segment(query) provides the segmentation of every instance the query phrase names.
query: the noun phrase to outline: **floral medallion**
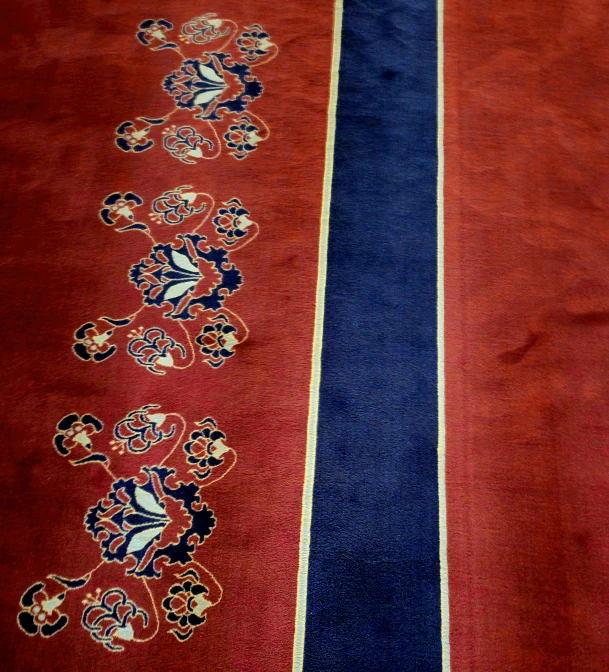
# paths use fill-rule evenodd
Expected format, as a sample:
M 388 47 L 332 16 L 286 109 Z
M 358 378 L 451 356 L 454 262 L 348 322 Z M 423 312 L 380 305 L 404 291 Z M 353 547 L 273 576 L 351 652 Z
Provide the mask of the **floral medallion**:
M 93 465 L 104 470 L 110 482 L 108 492 L 89 508 L 84 517 L 85 529 L 99 549 L 100 563 L 75 579 L 53 574 L 32 584 L 22 595 L 17 620 L 18 627 L 29 636 L 52 637 L 68 626 L 71 617 L 76 616 L 93 640 L 113 652 L 123 652 L 129 645 L 149 641 L 163 630 L 184 642 L 206 621 L 208 611 L 222 599 L 222 588 L 216 579 L 198 560 L 202 547 L 217 525 L 216 515 L 202 495 L 205 487 L 222 479 L 236 464 L 236 452 L 226 444 L 226 437 L 211 417 L 195 424 L 186 441 L 189 423 L 178 413 L 162 413 L 157 405 L 150 404 L 130 412 L 115 424 L 110 442 L 100 445 L 100 435 L 105 431 L 103 422 L 91 413 L 70 413 L 59 421 L 53 443 L 57 452 L 75 466 Z M 96 582 L 95 590 L 78 600 L 68 599 Z
M 119 232 L 134 231 L 145 236 L 150 245 L 148 253 L 131 266 L 128 272 L 129 283 L 138 291 L 141 301 L 140 307 L 125 317 L 116 319 L 105 316 L 84 323 L 74 333 L 73 353 L 81 360 L 97 363 L 105 362 L 119 351 L 120 334 L 126 334 L 126 351 L 134 362 L 153 374 L 164 375 L 169 371 L 188 369 L 198 359 L 217 369 L 235 354 L 236 347 L 246 339 L 249 333 L 246 324 L 226 305 L 243 284 L 243 275 L 232 259 L 233 254 L 257 237 L 259 229 L 238 197 L 216 206 L 210 194 L 195 191 L 191 186 L 180 186 L 153 199 L 147 217 L 140 218 L 145 199 L 132 192 L 116 192 L 105 198 L 99 213 L 103 223 Z M 175 235 L 171 229 L 182 231 Z M 151 317 L 150 310 L 157 315 Z
M 140 24 L 136 36 L 140 43 L 154 51 L 173 52 L 181 61 L 162 81 L 163 90 L 171 97 L 174 107 L 161 117 L 142 116 L 121 123 L 116 130 L 116 144 L 122 151 L 137 153 L 148 151 L 158 142 L 174 157 L 185 163 L 195 163 L 201 160 L 217 158 L 224 150 L 240 161 L 252 153 L 271 134 L 268 126 L 250 110 L 250 106 L 263 94 L 263 85 L 252 72 L 253 68 L 269 62 L 277 55 L 278 49 L 266 31 L 258 24 L 242 28 L 232 20 L 219 18 L 214 14 L 206 14 L 185 23 L 181 28 L 178 40 L 171 39 L 175 28 L 172 23 L 164 19 L 147 19 Z

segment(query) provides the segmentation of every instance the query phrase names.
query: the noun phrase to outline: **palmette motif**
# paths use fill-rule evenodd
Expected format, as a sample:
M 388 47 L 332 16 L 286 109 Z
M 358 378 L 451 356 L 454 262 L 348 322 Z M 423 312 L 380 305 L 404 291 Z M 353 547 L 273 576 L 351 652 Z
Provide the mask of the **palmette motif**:
M 31 636 L 53 637 L 67 626 L 78 601 L 67 599 L 95 581 L 107 584 L 82 597 L 81 623 L 94 640 L 110 651 L 121 652 L 130 644 L 149 641 L 163 629 L 185 642 L 206 620 L 208 611 L 222 599 L 222 588 L 215 578 L 195 557 L 217 524 L 215 513 L 203 499 L 203 489 L 223 478 L 236 464 L 236 452 L 228 446 L 214 419 L 209 417 L 195 424 L 187 439 L 188 422 L 178 413 L 162 413 L 157 405 L 150 404 L 130 412 L 113 427 L 113 439 L 100 449 L 98 435 L 105 430 L 102 421 L 92 414 L 69 413 L 59 422 L 53 443 L 57 452 L 75 466 L 93 464 L 104 469 L 111 481 L 107 494 L 90 507 L 84 517 L 85 529 L 100 549 L 101 563 L 75 579 L 52 574 L 30 586 L 22 595 L 17 621 L 22 631 Z M 97 578 L 108 566 L 117 568 L 111 578 Z
M 84 323 L 74 333 L 73 353 L 82 360 L 100 363 L 113 356 L 118 350 L 115 340 L 119 331 L 128 327 L 126 351 L 136 363 L 154 374 L 163 375 L 168 371 L 188 369 L 198 358 L 213 368 L 218 368 L 234 355 L 236 346 L 245 341 L 249 333 L 246 324 L 224 304 L 243 284 L 242 274 L 232 260 L 232 254 L 253 240 L 258 234 L 259 228 L 239 199 L 233 198 L 217 207 L 209 194 L 195 191 L 191 186 L 180 186 L 153 199 L 146 223 L 139 219 L 144 200 L 133 192 L 111 194 L 104 200 L 100 215 L 102 222 L 120 232 L 133 231 L 144 234 L 153 243 L 149 254 L 130 267 L 128 275 L 129 281 L 141 293 L 142 305 L 140 309 L 123 318 L 101 317 L 97 320 Z M 189 231 L 176 235 L 168 242 L 157 242 L 157 234 L 167 238 L 168 227 L 183 227 L 193 220 L 197 223 Z M 144 325 L 144 319 L 150 320 L 149 309 L 160 309 L 152 324 Z M 205 235 L 198 232 L 210 222 Z
M 246 159 L 271 134 L 268 126 L 250 110 L 250 105 L 263 94 L 263 85 L 252 73 L 252 69 L 273 59 L 279 51 L 268 33 L 258 24 L 242 28 L 232 20 L 220 18 L 213 14 L 206 14 L 184 23 L 175 41 L 173 24 L 165 19 L 147 19 L 141 23 L 136 36 L 141 43 L 153 51 L 173 52 L 181 61 L 164 79 L 161 87 L 172 98 L 174 107 L 161 117 L 142 116 L 121 123 L 116 130 L 116 144 L 124 152 L 144 153 L 158 143 L 170 154 L 184 163 L 191 164 L 204 160 L 217 158 L 224 150 L 238 160 Z

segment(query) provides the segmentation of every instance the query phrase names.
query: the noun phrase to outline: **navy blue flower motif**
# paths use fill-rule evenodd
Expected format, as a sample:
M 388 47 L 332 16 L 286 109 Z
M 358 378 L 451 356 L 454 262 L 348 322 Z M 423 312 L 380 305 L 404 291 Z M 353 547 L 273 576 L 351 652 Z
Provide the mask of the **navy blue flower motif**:
M 130 279 L 142 293 L 146 305 L 161 307 L 165 305 L 170 309 L 164 316 L 180 320 L 195 319 L 192 309 L 196 306 L 201 306 L 203 310 L 218 310 L 227 296 L 233 294 L 243 282 L 241 273 L 230 261 L 226 249 L 211 247 L 203 247 L 206 238 L 195 233 L 176 236 L 181 243 L 178 248 L 170 244 L 156 244 L 150 255 L 133 266 L 130 271 Z
M 245 59 L 251 62 L 255 62 L 262 57 L 267 55 L 274 46 L 270 40 L 270 36 L 259 24 L 255 24 L 243 32 L 237 39 L 237 44 L 241 52 L 245 54 Z
M 170 632 L 175 635 L 178 640 L 184 641 L 191 637 L 195 628 L 205 623 L 206 619 L 205 611 L 214 605 L 209 599 L 209 588 L 202 583 L 197 572 L 191 569 L 178 576 L 182 581 L 173 585 L 169 590 L 167 597 L 162 601 L 162 606 L 166 613 L 167 620 L 175 626 Z
M 172 42 L 168 42 L 165 34 L 173 28 L 173 24 L 165 19 L 147 19 L 140 23 L 136 37 L 143 45 L 148 46 L 154 51 L 169 48 L 177 49 L 177 45 Z
M 123 563 L 129 560 L 130 564 L 125 573 L 142 577 L 157 578 L 161 575 L 155 564 L 160 558 L 167 558 L 168 562 L 185 564 L 191 560 L 197 545 L 203 543 L 206 537 L 210 535 L 217 522 L 212 512 L 200 499 L 199 488 L 195 483 L 180 483 L 173 489 L 166 481 L 175 474 L 175 470 L 159 466 L 142 468 L 142 476 L 117 480 L 113 485 L 111 492 L 88 511 L 85 520 L 86 529 L 100 545 L 104 560 Z
M 152 126 L 162 124 L 165 119 L 155 120 L 142 117 L 135 122 L 129 120 L 122 123 L 116 130 L 117 137 L 115 140 L 116 144 L 122 151 L 139 153 L 148 150 L 154 145 L 154 141 L 148 137 Z
M 68 616 L 60 612 L 59 608 L 67 593 L 63 592 L 53 597 L 49 596 L 44 582 L 38 582 L 27 589 L 21 598 L 20 604 L 22 608 L 17 617 L 18 624 L 22 631 L 31 636 L 39 634 L 46 638 L 53 636 L 68 624 Z
M 187 459 L 188 464 L 194 467 L 189 471 L 196 476 L 199 481 L 207 479 L 215 468 L 223 464 L 225 454 L 231 450 L 225 443 L 226 435 L 218 429 L 217 422 L 213 418 L 209 417 L 198 423 L 198 429 L 190 434 L 189 440 L 183 446 Z
M 257 149 L 258 142 L 262 140 L 259 127 L 252 123 L 250 119 L 244 116 L 237 120 L 236 124 L 231 124 L 224 136 L 225 143 L 231 154 L 240 160 L 244 159 L 251 153 Z
M 128 192 L 124 194 L 116 192 L 107 196 L 103 202 L 104 207 L 100 211 L 100 216 L 103 222 L 109 226 L 114 226 L 119 220 L 123 219 L 127 220 L 126 226 L 116 229 L 121 232 L 135 229 L 142 230 L 147 230 L 147 226 L 136 221 L 134 212 L 136 208 L 143 204 L 143 198 L 132 192 Z
M 134 625 L 139 619 L 143 627 L 148 626 L 149 618 L 147 612 L 128 599 L 127 594 L 118 587 L 107 591 L 100 598 L 101 590 L 97 589 L 95 596 L 89 595 L 84 602 L 87 606 L 83 612 L 82 623 L 86 630 L 90 632 L 92 638 L 110 651 L 121 652 L 125 648 L 119 641 L 134 641 Z
M 72 347 L 74 354 L 80 359 L 84 361 L 93 361 L 97 363 L 104 361 L 114 355 L 117 349 L 115 345 L 111 344 L 109 340 L 113 334 L 113 328 L 108 328 L 103 331 L 93 322 L 88 322 L 79 327 L 74 333 L 75 342 Z
M 249 218 L 250 212 L 244 207 L 239 199 L 233 198 L 225 203 L 218 210 L 218 214 L 214 217 L 213 222 L 219 235 L 221 236 L 223 242 L 230 246 L 236 243 L 238 239 L 247 235 L 249 226 L 253 223 Z
M 212 120 L 221 119 L 220 111 L 224 110 L 230 113 L 239 113 L 245 111 L 249 103 L 262 94 L 263 88 L 259 80 L 252 75 L 249 66 L 237 63 L 232 65 L 227 64 L 228 54 L 212 53 L 206 55 L 204 59 L 190 59 L 183 62 L 181 68 L 165 78 L 163 87 L 174 99 L 176 107 L 199 111 L 198 118 Z
M 72 347 L 74 354 L 80 359 L 84 361 L 92 361 L 99 364 L 114 355 L 117 350 L 116 346 L 110 343 L 115 328 L 120 328 L 126 326 L 131 323 L 131 318 L 118 319 L 118 320 L 107 317 L 101 317 L 98 323 L 92 322 L 87 322 L 76 330 L 74 334 L 75 342 Z
M 195 341 L 200 347 L 201 352 L 205 355 L 204 359 L 208 364 L 214 368 L 220 367 L 226 360 L 234 355 L 234 348 L 239 342 L 236 336 L 237 329 L 231 324 L 227 316 L 220 314 L 211 323 L 204 326 L 200 334 L 196 337 Z
M 92 452 L 92 437 L 103 430 L 103 423 L 93 415 L 86 413 L 82 415 L 72 413 L 65 416 L 57 425 L 57 433 L 54 437 L 53 442 L 55 448 L 59 454 L 65 457 L 70 456 L 71 465 L 77 466 L 97 462 L 104 463 L 109 460 L 104 454 Z

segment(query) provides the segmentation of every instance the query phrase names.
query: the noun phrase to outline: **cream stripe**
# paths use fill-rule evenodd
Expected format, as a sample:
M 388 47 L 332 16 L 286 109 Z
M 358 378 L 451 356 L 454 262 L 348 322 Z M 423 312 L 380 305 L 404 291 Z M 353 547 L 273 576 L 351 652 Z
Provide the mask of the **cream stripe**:
M 438 63 L 437 78 L 437 142 L 438 164 L 437 187 L 437 338 L 438 364 L 438 470 L 440 558 L 441 618 L 442 664 L 442 672 L 450 672 L 450 643 L 447 538 L 446 484 L 445 465 L 446 437 L 445 416 L 445 371 L 444 326 L 445 313 L 444 304 L 444 35 L 443 30 L 444 0 L 437 0 L 437 41 L 438 45 L 437 56 Z
M 335 0 L 331 74 L 328 109 L 324 176 L 320 231 L 318 269 L 310 392 L 301 523 L 299 564 L 293 657 L 293 672 L 302 672 L 303 666 L 306 622 L 307 588 L 312 510 L 316 452 L 321 361 L 324 315 L 328 238 L 333 168 L 339 71 L 340 61 L 343 0 Z

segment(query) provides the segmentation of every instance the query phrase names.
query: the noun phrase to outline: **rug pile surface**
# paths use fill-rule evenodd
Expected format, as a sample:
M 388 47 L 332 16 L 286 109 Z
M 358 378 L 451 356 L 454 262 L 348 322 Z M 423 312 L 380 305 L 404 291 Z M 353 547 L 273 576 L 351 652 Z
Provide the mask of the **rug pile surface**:
M 3 419 L 1 636 L 5 669 L 203 672 L 491 672 L 606 671 L 609 667 L 609 533 L 609 424 L 608 134 L 609 60 L 607 7 L 599 0 L 464 2 L 460 0 L 219 0 L 201 5 L 185 0 L 168 3 L 26 0 L 3 10 L 0 84 L 3 224 L 0 298 L 3 376 L 0 380 Z

